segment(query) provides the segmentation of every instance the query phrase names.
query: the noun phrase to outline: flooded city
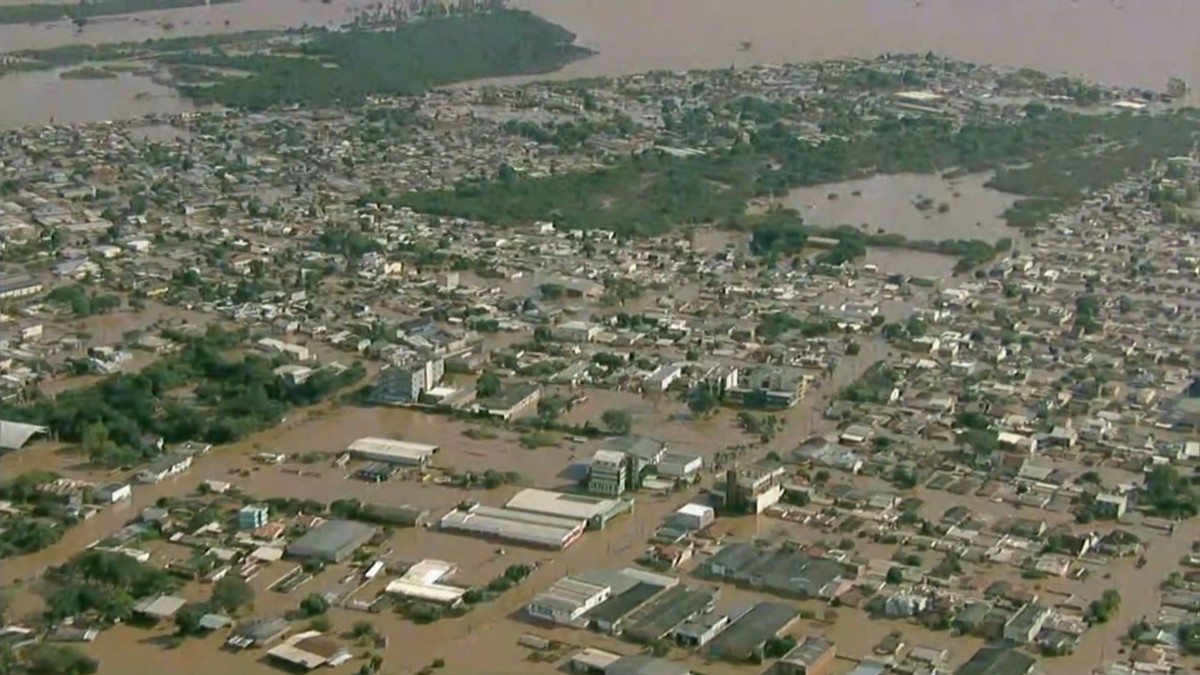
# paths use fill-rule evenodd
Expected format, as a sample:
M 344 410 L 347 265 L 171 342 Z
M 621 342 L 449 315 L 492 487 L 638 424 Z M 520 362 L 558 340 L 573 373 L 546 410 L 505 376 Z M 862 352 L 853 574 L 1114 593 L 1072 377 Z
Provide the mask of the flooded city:
M 1200 78 L 1200 4 L 1183 0 L 510 0 L 103 0 L 0 3 L 0 419 L 0 675 L 331 672 L 335 675 L 700 675 L 1118 675 L 1200 672 L 1200 255 L 1200 112 L 1186 107 Z

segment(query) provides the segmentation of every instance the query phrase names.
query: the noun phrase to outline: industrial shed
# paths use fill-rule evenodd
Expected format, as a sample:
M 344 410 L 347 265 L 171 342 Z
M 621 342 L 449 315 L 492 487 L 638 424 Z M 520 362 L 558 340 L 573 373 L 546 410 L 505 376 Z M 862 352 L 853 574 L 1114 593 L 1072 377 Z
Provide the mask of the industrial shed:
M 605 499 L 529 488 L 521 491 L 512 497 L 506 505 L 505 509 L 584 521 L 593 529 L 601 529 L 613 518 L 632 509 L 634 504 L 630 501 L 617 499 Z
M 453 574 L 457 567 L 450 562 L 428 559 L 415 564 L 399 578 L 390 582 L 385 589 L 388 594 L 438 604 L 452 606 L 459 604 L 466 593 L 467 589 L 446 584 L 440 582 Z
M 767 641 L 778 636 L 795 622 L 799 617 L 798 610 L 787 604 L 776 602 L 763 602 L 756 605 L 736 619 L 727 629 L 709 643 L 709 652 L 712 657 L 738 661 L 750 660 L 757 656 L 761 658 L 763 647 Z
M 347 451 L 358 458 L 372 461 L 409 466 L 424 466 L 439 449 L 436 445 L 421 444 L 389 439 L 370 437 L 358 439 L 348 446 Z
M 474 505 L 469 507 L 456 509 L 442 517 L 439 524 L 442 529 L 467 533 L 479 536 L 544 548 L 561 549 L 575 542 L 584 533 L 585 521 L 581 520 L 502 508 Z
M 633 641 L 650 644 L 656 642 L 681 625 L 698 615 L 710 611 L 714 606 L 718 593 L 717 589 L 693 589 L 680 585 L 671 588 L 638 611 L 629 616 L 627 623 L 631 626 L 623 634 Z
M 340 562 L 351 556 L 356 550 L 368 542 L 379 531 L 376 527 L 355 521 L 329 520 L 313 528 L 301 537 L 288 545 L 286 551 L 288 555 L 297 558 L 318 560 L 328 562 Z

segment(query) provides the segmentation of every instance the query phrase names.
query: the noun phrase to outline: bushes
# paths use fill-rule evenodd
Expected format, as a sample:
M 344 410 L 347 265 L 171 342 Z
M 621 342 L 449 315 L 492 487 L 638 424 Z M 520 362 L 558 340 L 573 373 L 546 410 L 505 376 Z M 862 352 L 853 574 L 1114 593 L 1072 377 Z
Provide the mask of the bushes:
M 97 672 L 99 665 L 98 661 L 87 656 L 74 647 L 68 645 L 38 644 L 31 649 L 28 658 L 28 671 L 35 675 L 88 675 Z

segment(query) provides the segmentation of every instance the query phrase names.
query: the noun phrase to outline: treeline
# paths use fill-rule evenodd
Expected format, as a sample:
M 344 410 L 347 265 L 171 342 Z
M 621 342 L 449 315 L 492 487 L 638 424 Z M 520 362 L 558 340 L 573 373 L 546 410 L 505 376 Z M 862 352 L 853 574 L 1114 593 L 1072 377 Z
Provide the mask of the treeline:
M 6 5 L 0 5 L 0 25 L 13 24 L 33 24 L 54 22 L 67 19 L 83 25 L 90 18 L 131 14 L 148 11 L 203 6 L 207 4 L 227 4 L 239 0 L 90 0 L 75 4 L 37 3 Z
M 573 44 L 575 35 L 526 11 L 501 10 L 414 21 L 386 31 L 358 30 L 318 30 L 310 33 L 310 39 L 287 53 L 281 51 L 242 55 L 215 51 L 163 55 L 161 62 L 244 71 L 250 75 L 224 78 L 212 85 L 182 85 L 180 91 L 196 102 L 255 110 L 281 105 L 301 104 L 316 106 L 360 103 L 366 96 L 415 94 L 450 83 L 493 77 L 550 72 L 591 52 Z
M 231 33 L 151 39 L 135 42 L 108 43 L 95 45 L 75 44 L 40 50 L 26 50 L 12 53 L 16 60 L 0 65 L 0 73 L 19 71 L 42 70 L 87 63 L 97 63 L 155 57 L 161 54 L 190 50 L 215 49 L 225 46 L 248 51 L 267 45 L 270 41 L 283 36 L 298 36 L 303 34 L 302 29 L 291 29 L 287 31 L 250 31 Z
M 816 258 L 817 263 L 837 265 L 865 256 L 868 247 L 895 248 L 935 253 L 957 257 L 956 271 L 969 270 L 993 259 L 998 253 L 1009 250 L 1012 245 L 1011 239 L 1005 238 L 993 244 L 977 239 L 911 240 L 902 235 L 893 233 L 869 233 L 848 225 L 833 227 L 817 227 L 804 225 L 801 215 L 793 210 L 783 210 L 766 214 L 740 218 L 733 225 L 739 229 L 748 229 L 751 234 L 750 249 L 758 256 L 769 259 L 792 256 L 803 253 L 809 246 L 811 236 L 837 240 L 835 245 L 822 251 Z
M 89 443 L 89 451 L 108 456 L 110 464 L 137 461 L 158 452 L 144 441 L 147 436 L 160 437 L 169 443 L 198 440 L 216 444 L 232 442 L 277 423 L 290 408 L 314 404 L 363 377 L 365 369 L 357 363 L 339 374 L 322 368 L 298 385 L 275 375 L 273 371 L 283 361 L 254 355 L 226 359 L 223 352 L 241 343 L 240 336 L 213 328 L 205 337 L 174 336 L 185 343 L 181 353 L 162 359 L 138 373 L 113 375 L 92 386 L 65 391 L 54 398 L 38 397 L 26 403 L 0 405 L 0 413 L 4 418 L 50 426 L 64 441 Z
M 1087 115 L 1056 111 L 1011 122 L 957 125 L 947 120 L 913 117 L 888 117 L 869 124 L 850 110 L 834 110 L 821 128 L 853 128 L 855 135 L 815 142 L 802 138 L 782 119 L 754 131 L 747 141 L 698 157 L 679 159 L 651 152 L 620 161 L 610 169 L 526 179 L 508 172 L 494 180 L 465 182 L 454 189 L 409 193 L 396 198 L 395 203 L 434 214 L 463 217 L 505 226 L 547 219 L 571 228 L 605 229 L 632 234 L 661 234 L 674 226 L 691 222 L 724 223 L 740 217 L 749 198 L 782 197 L 795 188 L 843 181 L 875 174 L 907 173 L 999 171 L 991 187 L 1039 199 L 1018 204 L 1009 215 L 1013 224 L 1031 224 L 1079 198 L 1082 193 L 1111 183 L 1165 155 L 1186 153 L 1200 124 L 1190 111 L 1158 116 L 1125 114 Z

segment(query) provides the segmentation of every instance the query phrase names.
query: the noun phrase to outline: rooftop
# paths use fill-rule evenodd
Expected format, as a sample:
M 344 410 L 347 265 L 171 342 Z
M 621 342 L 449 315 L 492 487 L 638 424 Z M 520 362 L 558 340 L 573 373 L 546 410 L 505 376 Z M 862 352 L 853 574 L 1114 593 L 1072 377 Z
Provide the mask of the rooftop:
M 540 546 L 561 547 L 568 545 L 583 531 L 583 520 L 478 505 L 466 510 L 456 509 L 446 514 L 440 521 L 440 528 L 458 530 Z
M 544 514 L 580 520 L 589 520 L 609 513 L 619 506 L 619 501 L 529 488 L 516 493 L 506 504 L 506 509 Z
M 643 436 L 620 436 L 607 439 L 603 442 L 601 449 L 619 452 L 649 461 L 657 457 L 666 450 L 667 444 L 662 441 Z
M 422 444 L 382 438 L 367 437 L 356 440 L 347 447 L 347 451 L 353 453 L 366 453 L 377 457 L 382 456 L 393 456 L 399 459 L 418 461 L 425 461 L 440 449 L 435 445 Z
M 154 597 L 143 599 L 134 606 L 134 612 L 157 619 L 166 619 L 175 615 L 186 603 L 186 599 L 168 595 L 162 595 Z
M 980 649 L 964 664 L 954 671 L 954 675 L 1028 675 L 1033 669 L 1036 663 L 1036 659 L 1030 655 L 1009 647 L 999 646 L 987 646 Z
M 781 662 L 802 666 L 810 666 L 823 657 L 835 647 L 834 643 L 828 640 L 814 637 L 806 637 L 803 641 L 792 649 L 782 658 Z
M 778 602 L 763 602 L 755 605 L 750 610 L 739 617 L 710 643 L 710 652 L 715 656 L 726 658 L 742 659 L 747 658 L 768 640 L 776 636 L 795 621 L 799 616 L 799 611 L 791 605 Z
M 378 529 L 373 526 L 355 521 L 339 520 L 328 520 L 315 527 L 287 546 L 287 552 L 291 555 L 302 557 L 332 557 L 347 548 L 356 547 L 372 537 Z

